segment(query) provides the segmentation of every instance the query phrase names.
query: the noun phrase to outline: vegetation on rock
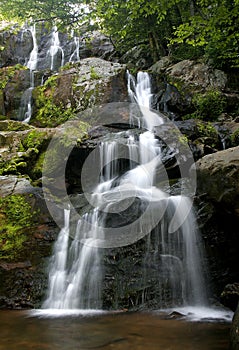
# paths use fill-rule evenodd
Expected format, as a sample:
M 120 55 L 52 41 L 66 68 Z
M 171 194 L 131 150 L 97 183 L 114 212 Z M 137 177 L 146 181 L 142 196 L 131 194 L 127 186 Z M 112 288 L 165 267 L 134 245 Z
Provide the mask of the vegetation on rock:
M 20 195 L 11 195 L 0 199 L 0 258 L 5 260 L 10 261 L 18 258 L 22 252 L 24 248 L 24 243 L 27 239 L 28 228 L 32 226 L 35 213 L 32 212 L 31 206 L 26 200 L 24 196 Z

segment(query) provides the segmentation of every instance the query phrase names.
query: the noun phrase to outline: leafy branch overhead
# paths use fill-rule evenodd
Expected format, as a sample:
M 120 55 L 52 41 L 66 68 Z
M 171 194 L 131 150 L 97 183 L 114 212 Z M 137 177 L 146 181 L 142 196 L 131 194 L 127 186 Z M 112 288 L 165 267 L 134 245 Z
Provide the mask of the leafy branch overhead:
M 203 57 L 208 60 L 216 67 L 220 68 L 239 67 L 239 0 L 233 0 L 129 0 L 125 1 L 121 0 L 73 0 L 69 1 L 59 0 L 44 1 L 38 0 L 1 0 L 1 18 L 11 18 L 15 16 L 23 21 L 30 19 L 34 21 L 44 20 L 62 26 L 71 25 L 75 27 L 93 25 L 110 35 L 118 53 L 122 55 L 134 46 L 140 46 L 145 53 L 150 55 L 153 62 L 165 55 L 170 54 L 176 61 L 197 56 Z

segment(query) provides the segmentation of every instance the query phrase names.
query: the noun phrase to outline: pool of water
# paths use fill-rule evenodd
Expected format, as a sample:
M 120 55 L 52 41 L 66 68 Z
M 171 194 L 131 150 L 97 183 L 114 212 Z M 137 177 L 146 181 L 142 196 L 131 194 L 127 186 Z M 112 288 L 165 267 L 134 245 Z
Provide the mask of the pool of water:
M 192 322 L 186 319 L 174 319 L 179 316 L 176 312 L 170 316 L 157 312 L 138 313 L 124 312 L 115 313 L 99 312 L 87 312 L 59 313 L 49 312 L 47 313 L 34 311 L 0 311 L 0 350 L 73 350 L 77 349 L 82 350 L 94 349 L 107 350 L 154 350 L 158 349 L 167 350 L 185 350 L 189 349 L 196 350 L 213 350 L 228 349 L 230 322 L 220 319 L 197 321 Z

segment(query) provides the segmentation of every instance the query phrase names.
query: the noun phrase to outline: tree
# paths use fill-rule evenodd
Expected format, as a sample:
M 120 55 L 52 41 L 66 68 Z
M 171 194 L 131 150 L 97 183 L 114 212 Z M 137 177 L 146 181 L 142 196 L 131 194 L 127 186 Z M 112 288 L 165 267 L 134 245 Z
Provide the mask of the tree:
M 46 1 L 42 0 L 1 0 L 1 9 L 0 9 L 2 16 L 10 19 L 14 17 L 22 21 L 32 20 L 34 22 L 40 21 L 44 21 L 56 24 L 56 23 L 61 26 L 72 25 L 81 21 L 85 18 L 86 14 L 84 5 L 84 1 L 78 0 L 64 1 L 66 0 L 48 0 Z
M 232 0 L 198 0 L 196 3 L 196 12 L 192 15 L 177 28 L 171 41 L 171 43 L 176 43 L 182 45 L 185 43 L 195 47 L 203 47 L 207 59 L 210 59 L 216 67 L 220 68 L 235 67 L 239 67 L 239 34 L 238 30 L 239 26 L 239 4 L 238 0 L 230 1 Z
M 217 67 L 239 67 L 239 0 L 109 0 L 72 0 L 68 1 L 62 0 L 1 0 L 1 13 L 6 16 L 16 16 L 24 20 L 38 21 L 42 20 L 62 26 L 87 24 L 94 20 L 96 25 L 107 34 L 111 36 L 117 50 L 121 55 L 135 46 L 143 47 L 145 54 L 150 52 L 153 63 L 161 57 L 170 53 L 173 57 L 177 59 L 177 52 L 181 51 L 181 58 L 194 58 L 195 53 L 203 55 Z

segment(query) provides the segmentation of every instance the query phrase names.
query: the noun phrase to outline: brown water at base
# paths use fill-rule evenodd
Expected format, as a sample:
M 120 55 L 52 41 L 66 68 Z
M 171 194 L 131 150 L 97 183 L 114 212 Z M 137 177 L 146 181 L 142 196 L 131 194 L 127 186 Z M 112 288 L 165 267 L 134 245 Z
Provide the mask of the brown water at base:
M 150 313 L 127 313 L 107 314 L 91 316 L 78 316 L 51 318 L 41 318 L 31 316 L 28 312 L 18 311 L 0 311 L 0 350 L 73 350 L 77 349 L 82 350 L 159 350 L 217 350 L 228 349 L 228 344 L 230 323 L 220 323 L 188 322 L 183 320 L 171 319 L 163 319 L 162 316 Z

